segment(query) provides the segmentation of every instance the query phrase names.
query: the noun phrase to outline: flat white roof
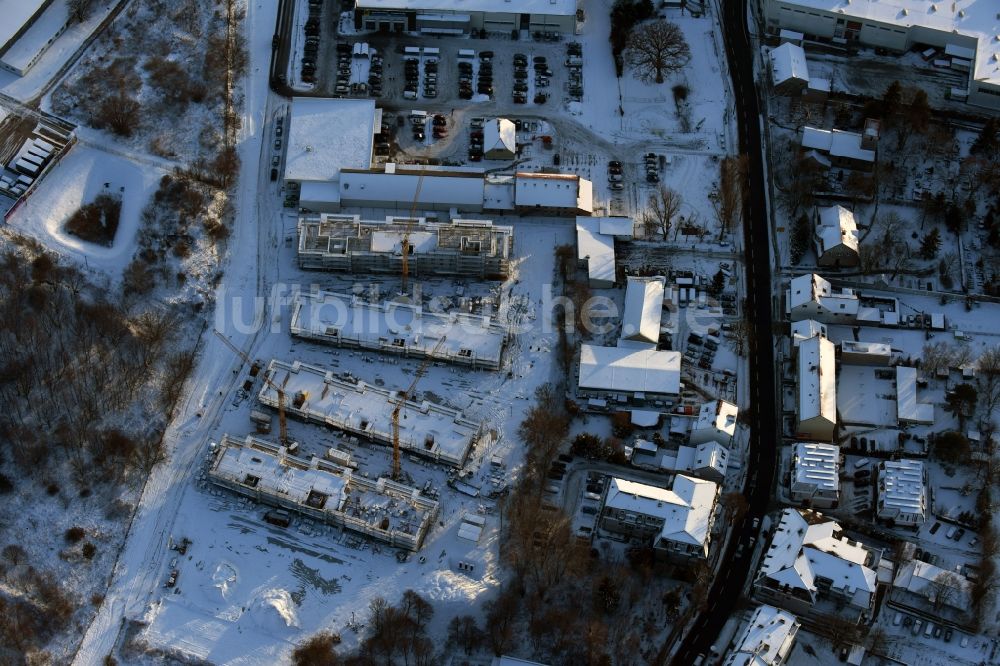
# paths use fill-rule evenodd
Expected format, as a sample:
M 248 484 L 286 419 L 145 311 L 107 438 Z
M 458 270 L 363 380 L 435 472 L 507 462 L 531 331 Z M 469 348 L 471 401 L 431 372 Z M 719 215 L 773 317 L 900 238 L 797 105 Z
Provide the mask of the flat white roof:
M 9 46 L 9 43 L 14 36 L 24 25 L 31 18 L 50 0 L 0 0 L 0 15 L 5 17 L 0 23 L 0 51 Z
M 836 15 L 866 19 L 907 28 L 916 27 L 929 28 L 940 32 L 943 43 L 950 39 L 970 39 L 976 41 L 976 66 L 972 77 L 978 81 L 985 81 L 995 84 L 1000 83 L 1000 42 L 996 39 L 1000 32 L 1000 12 L 996 3 L 991 0 L 962 0 L 933 2 L 925 0 L 837 0 L 781 0 L 780 4 L 826 11 Z M 913 41 L 922 41 L 913 36 Z
M 466 12 L 476 12 L 548 15 L 570 16 L 576 14 L 576 0 L 509 0 L 499 3 L 494 0 L 357 0 L 356 6 L 360 9 Z
M 762 605 L 755 610 L 746 626 L 737 639 L 734 650 L 725 662 L 726 666 L 766 666 L 785 663 L 791 651 L 795 637 L 800 626 L 795 616 L 788 612 L 768 605 Z
M 894 514 L 907 514 L 924 517 L 927 510 L 927 489 L 924 476 L 924 466 L 921 461 L 906 459 L 896 461 L 886 460 L 879 464 L 878 489 L 878 506 L 880 513 L 887 511 Z
M 587 260 L 589 280 L 614 283 L 616 272 L 614 238 L 599 232 L 599 218 L 576 217 L 578 260 Z
M 605 502 L 606 507 L 662 518 L 665 522 L 658 537 L 668 540 L 703 547 L 707 541 L 718 486 L 713 482 L 678 474 L 674 478 L 672 488 L 668 489 L 618 478 L 612 478 Z
M 802 47 L 787 41 L 771 51 L 770 55 L 774 82 L 776 85 L 791 79 L 796 79 L 808 82 L 809 76 L 806 55 Z
M 422 353 L 444 360 L 477 360 L 498 366 L 505 339 L 505 327 L 491 321 L 489 317 L 463 313 L 434 313 L 412 304 L 389 301 L 372 303 L 351 295 L 320 291 L 296 295 L 290 325 L 292 334 L 308 337 L 327 338 L 332 342 L 339 338 L 358 341 L 363 347 L 399 352 L 418 350 Z
M 664 277 L 628 277 L 622 321 L 622 339 L 656 343 L 659 338 L 663 304 Z
M 403 202 L 408 208 L 416 197 L 417 207 L 431 205 L 450 205 L 481 211 L 484 201 L 485 186 L 482 176 L 424 175 L 422 183 L 420 174 L 346 171 L 340 174 L 340 197 L 345 206 L 353 203 L 370 201 L 392 203 Z M 419 184 L 419 197 L 417 192 Z
M 883 357 L 891 357 L 892 352 L 890 344 L 884 343 L 849 340 L 843 340 L 841 343 L 842 352 L 846 353 L 868 355 Z
M 284 176 L 286 180 L 303 181 L 336 181 L 341 169 L 370 169 L 374 137 L 381 125 L 381 111 L 376 109 L 374 99 L 354 99 L 305 98 L 297 97 L 292 100 L 288 132 L 288 141 Z
M 515 205 L 527 207 L 558 208 L 591 212 L 593 207 L 592 183 L 584 178 L 569 174 L 551 174 L 519 172 L 515 176 Z
M 838 446 L 824 443 L 801 442 L 795 444 L 793 448 L 793 486 L 799 484 L 835 493 L 839 492 L 839 466 L 840 450 Z
M 903 366 L 896 366 L 897 408 L 898 420 L 912 423 L 929 424 L 934 424 L 934 404 L 917 402 L 917 368 Z
M 855 133 L 835 129 L 830 130 L 807 127 L 803 127 L 801 148 L 815 150 L 827 153 L 835 157 L 845 157 L 861 161 L 874 162 L 875 158 L 875 151 L 864 149 L 861 146 L 862 135 Z
M 50 41 L 69 20 L 69 10 L 66 0 L 55 0 L 34 23 L 17 41 L 10 45 L 7 51 L 3 54 L 2 59 L 5 63 L 19 70 L 26 70 L 30 62 L 49 46 Z M 0 1 L 0 9 L 5 9 L 7 5 L 12 4 Z M 31 5 L 33 2 L 24 2 L 23 4 Z
M 890 380 L 880 378 L 876 375 L 877 367 L 872 365 L 855 365 L 841 364 L 838 380 L 837 406 L 839 418 L 846 425 L 856 425 L 874 427 L 894 427 L 898 424 L 896 397 L 895 391 Z
M 297 362 L 291 364 L 272 359 L 265 375 L 285 393 L 287 412 L 370 438 L 384 444 L 392 442 L 391 416 L 397 403 L 398 391 L 378 387 L 353 378 L 344 378 L 318 367 Z M 399 423 L 400 446 L 404 450 L 456 466 L 462 465 L 480 433 L 480 425 L 465 418 L 460 411 L 425 401 L 420 404 L 407 399 Z M 277 409 L 277 391 L 265 383 L 258 396 L 263 404 Z M 300 407 L 295 406 L 296 395 L 303 399 Z
M 632 238 L 634 235 L 634 222 L 631 217 L 619 216 L 607 216 L 595 218 L 599 221 L 599 230 L 601 234 L 619 237 L 618 236 Z
M 820 416 L 831 423 L 836 423 L 837 415 L 835 346 L 829 340 L 817 336 L 801 342 L 799 346 L 798 366 L 799 420 L 806 421 Z
M 583 344 L 581 348 L 579 388 L 614 392 L 633 393 L 640 392 L 658 394 L 677 395 L 680 391 L 680 377 L 681 353 L 674 351 L 662 351 L 614 347 L 605 347 L 587 344 Z

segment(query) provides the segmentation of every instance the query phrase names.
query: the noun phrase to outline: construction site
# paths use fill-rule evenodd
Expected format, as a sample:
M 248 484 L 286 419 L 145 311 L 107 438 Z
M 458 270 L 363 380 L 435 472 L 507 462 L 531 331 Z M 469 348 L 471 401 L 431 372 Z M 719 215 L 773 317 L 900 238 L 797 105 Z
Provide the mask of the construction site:
M 494 225 L 491 221 L 455 219 L 446 223 L 432 222 L 422 217 L 388 217 L 383 221 L 362 220 L 360 215 L 320 214 L 300 217 L 298 224 L 298 263 L 301 268 L 359 274 L 370 273 L 410 274 L 422 277 L 445 275 L 476 277 L 482 279 L 501 280 L 508 278 L 513 245 L 513 230 L 512 226 Z M 404 245 L 409 249 L 402 251 Z
M 412 389 L 402 393 L 373 385 L 354 377 L 342 377 L 321 368 L 296 361 L 290 364 L 279 360 L 272 360 L 267 367 L 264 384 L 258 396 L 260 402 L 269 407 L 282 410 L 301 419 L 326 425 L 445 465 L 461 467 L 471 452 L 485 437 L 482 425 L 468 419 L 458 410 L 425 400 L 418 403 L 410 400 Z
M 428 311 L 419 305 L 391 300 L 371 302 L 360 296 L 320 291 L 296 295 L 289 327 L 293 336 L 339 347 L 366 349 L 413 358 L 429 358 L 475 369 L 499 370 L 503 350 L 507 340 L 507 330 L 489 316 L 456 312 L 441 313 Z
M 390 545 L 412 551 L 418 550 L 438 512 L 438 503 L 421 495 L 417 489 L 383 478 L 372 480 L 355 475 L 349 467 L 319 457 L 305 458 L 292 455 L 287 448 L 249 435 L 242 441 L 225 434 L 214 450 L 214 459 L 207 474 L 212 483 L 249 497 L 267 505 L 287 509 L 330 525 L 352 531 Z

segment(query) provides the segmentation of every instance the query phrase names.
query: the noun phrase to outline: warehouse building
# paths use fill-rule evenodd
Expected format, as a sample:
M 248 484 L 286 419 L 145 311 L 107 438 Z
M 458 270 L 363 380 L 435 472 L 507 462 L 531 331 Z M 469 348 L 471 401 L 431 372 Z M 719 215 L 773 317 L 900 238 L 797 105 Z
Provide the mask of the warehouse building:
M 480 0 L 356 0 L 354 13 L 355 29 L 368 31 L 421 33 L 428 35 L 468 35 L 473 33 L 490 32 L 510 34 L 515 30 L 548 33 L 573 33 L 576 29 L 577 0 L 505 0 L 501 2 Z
M 285 183 L 299 186 L 300 206 L 309 210 L 322 211 L 337 211 L 340 205 L 340 171 L 347 169 L 367 169 L 371 168 L 375 134 L 381 129 L 381 109 L 376 108 L 372 99 L 293 98 L 290 112 L 284 172 Z
M 225 434 L 218 446 L 214 447 L 214 458 L 208 473 L 209 480 L 215 484 L 254 499 L 264 504 L 290 510 L 316 520 L 364 535 L 393 546 L 413 551 L 418 550 L 438 513 L 438 503 L 421 495 L 417 489 L 382 478 L 373 480 L 354 475 L 351 469 L 317 457 L 303 458 L 292 455 L 285 448 L 248 435 L 244 442 Z
M 589 399 L 590 407 L 602 409 L 613 403 L 638 407 L 647 405 L 662 406 L 673 403 L 681 393 L 681 353 L 676 351 L 659 351 L 647 348 L 607 347 L 588 344 L 581 344 L 578 382 L 578 396 Z
M 495 225 L 491 221 L 455 219 L 447 223 L 429 222 L 424 218 L 387 217 L 384 221 L 362 220 L 359 215 L 323 214 L 300 217 L 298 224 L 298 263 L 301 268 L 354 273 L 389 273 L 399 275 L 402 271 L 402 242 L 407 233 L 409 249 L 408 272 L 415 276 L 457 275 L 488 279 L 504 279 L 508 276 L 513 249 L 513 230 L 511 226 Z
M 24 76 L 68 26 L 70 18 L 67 0 L 0 0 L 0 13 L 4 18 L 0 23 L 0 67 L 19 76 Z
M 616 278 L 616 272 L 615 237 L 601 232 L 601 218 L 580 216 L 576 218 L 577 250 L 578 266 L 587 270 L 589 286 L 593 288 L 610 288 L 614 286 Z
M 498 369 L 507 336 L 506 328 L 486 316 L 458 312 L 442 313 L 425 311 L 420 305 L 396 301 L 370 302 L 358 296 L 319 291 L 310 293 L 300 293 L 295 296 L 290 326 L 292 335 L 340 347 L 366 349 L 413 358 L 430 358 L 473 368 Z
M 940 50 L 941 60 L 953 70 L 970 73 L 966 87 L 952 91 L 952 98 L 966 99 L 968 103 L 996 110 L 1000 110 L 1000 19 L 997 3 L 980 0 L 956 0 L 952 2 L 934 2 L 924 0 L 765 0 L 763 6 L 767 32 L 777 35 L 782 28 L 801 32 L 808 39 L 846 47 L 859 45 L 881 48 L 901 53 L 915 48 L 930 47 Z

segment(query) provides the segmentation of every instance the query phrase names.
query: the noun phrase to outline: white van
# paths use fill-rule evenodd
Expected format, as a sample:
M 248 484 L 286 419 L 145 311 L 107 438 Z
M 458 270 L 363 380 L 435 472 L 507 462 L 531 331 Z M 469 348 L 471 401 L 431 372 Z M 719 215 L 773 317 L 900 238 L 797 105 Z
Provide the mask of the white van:
M 459 49 L 456 56 L 460 59 L 471 59 L 475 58 L 475 51 L 472 49 Z
M 869 458 L 862 458 L 855 461 L 854 465 L 854 469 L 857 470 L 867 467 L 871 462 Z

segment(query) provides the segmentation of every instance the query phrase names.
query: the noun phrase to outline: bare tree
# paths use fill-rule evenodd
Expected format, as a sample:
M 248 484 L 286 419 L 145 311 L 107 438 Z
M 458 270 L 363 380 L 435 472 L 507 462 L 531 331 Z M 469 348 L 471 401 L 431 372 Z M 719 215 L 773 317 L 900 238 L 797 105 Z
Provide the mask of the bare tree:
M 964 579 L 956 573 L 951 571 L 942 571 L 930 581 L 927 584 L 927 593 L 935 611 L 940 611 L 945 605 L 950 605 L 954 602 L 958 601 L 960 590 Z
M 646 236 L 650 237 L 657 235 L 665 242 L 668 238 L 669 231 L 680 211 L 682 200 L 679 193 L 665 185 L 661 185 L 656 192 L 649 197 L 648 205 L 642 215 L 642 222 Z
M 477 649 L 481 640 L 481 631 L 474 617 L 470 615 L 455 616 L 450 622 L 448 628 L 448 643 L 460 647 L 466 656 L 471 655 L 473 651 Z
M 1000 403 L 1000 346 L 994 346 L 983 353 L 978 360 L 978 375 L 980 387 L 980 398 L 984 405 L 987 416 L 991 417 L 994 411 Z
M 94 0 L 68 0 L 67 4 L 70 18 L 81 23 L 87 19 L 90 15 Z
M 500 592 L 499 596 L 485 604 L 486 625 L 487 639 L 491 648 L 496 656 L 501 656 L 510 648 L 514 639 L 514 626 L 518 612 L 519 602 L 517 594 L 509 587 Z
M 635 75 L 644 82 L 662 84 L 666 75 L 681 70 L 691 59 L 690 49 L 680 28 L 671 22 L 661 20 L 637 26 L 631 33 L 626 44 L 626 55 L 628 63 L 635 69 Z
M 721 227 L 722 233 L 730 232 L 742 219 L 744 203 L 748 194 L 746 183 L 748 160 L 746 154 L 735 157 L 730 156 L 723 159 L 720 164 L 720 178 L 718 188 L 710 196 L 717 219 Z

